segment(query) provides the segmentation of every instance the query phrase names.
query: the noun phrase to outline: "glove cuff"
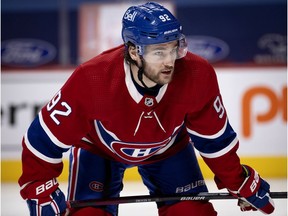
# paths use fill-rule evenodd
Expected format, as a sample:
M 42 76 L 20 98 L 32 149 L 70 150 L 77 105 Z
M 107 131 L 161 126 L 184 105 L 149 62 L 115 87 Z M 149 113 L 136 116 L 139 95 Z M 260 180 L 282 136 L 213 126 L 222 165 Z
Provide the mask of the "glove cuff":
M 238 197 L 249 197 L 253 195 L 257 192 L 260 187 L 260 178 L 259 174 L 255 170 L 250 167 L 246 165 L 242 165 L 244 173 L 244 174 L 246 177 L 242 184 L 237 191 L 233 191 L 228 189 L 231 194 Z
M 36 199 L 43 198 L 48 196 L 58 188 L 59 184 L 55 178 L 52 179 L 48 181 L 39 181 L 28 184 L 22 189 L 21 189 L 20 193 L 24 200 L 25 199 Z

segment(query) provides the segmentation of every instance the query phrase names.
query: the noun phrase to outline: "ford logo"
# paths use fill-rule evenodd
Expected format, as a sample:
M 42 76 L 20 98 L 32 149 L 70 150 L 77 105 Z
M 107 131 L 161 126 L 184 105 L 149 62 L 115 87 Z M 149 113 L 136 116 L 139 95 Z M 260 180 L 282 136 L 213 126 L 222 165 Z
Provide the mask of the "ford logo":
M 51 61 L 55 58 L 56 54 L 56 50 L 53 45 L 45 41 L 34 39 L 11 39 L 13 40 L 2 41 L 1 53 L 2 57 L 2 64 L 4 65 L 20 67 L 30 67 L 42 65 Z
M 210 62 L 210 63 L 214 63 L 221 60 L 226 58 L 229 53 L 229 47 L 227 43 L 217 38 L 208 36 L 187 36 L 188 47 L 189 51 L 204 58 Z

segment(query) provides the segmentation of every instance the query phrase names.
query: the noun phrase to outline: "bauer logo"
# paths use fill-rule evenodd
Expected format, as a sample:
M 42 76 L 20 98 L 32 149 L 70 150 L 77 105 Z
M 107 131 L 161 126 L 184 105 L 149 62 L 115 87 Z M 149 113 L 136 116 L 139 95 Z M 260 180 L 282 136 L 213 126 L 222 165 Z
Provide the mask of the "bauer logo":
M 2 58 L 2 64 L 4 65 L 18 67 L 30 67 L 42 65 L 51 61 L 55 58 L 56 54 L 56 50 L 54 46 L 47 42 L 41 40 L 33 39 L 15 39 L 2 42 L 1 52 Z
M 189 51 L 204 58 L 210 62 L 210 63 L 214 63 L 224 59 L 228 56 L 229 52 L 229 47 L 227 43 L 217 38 L 208 36 L 187 36 L 188 47 Z

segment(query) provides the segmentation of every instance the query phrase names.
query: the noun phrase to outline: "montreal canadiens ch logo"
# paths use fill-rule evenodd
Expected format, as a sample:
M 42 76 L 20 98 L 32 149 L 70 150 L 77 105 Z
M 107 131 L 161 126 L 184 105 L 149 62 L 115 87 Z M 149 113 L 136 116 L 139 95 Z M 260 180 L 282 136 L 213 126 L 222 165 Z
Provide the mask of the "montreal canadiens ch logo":
M 169 138 L 159 143 L 139 144 L 134 144 L 116 141 L 115 141 L 111 143 L 111 147 L 118 156 L 127 161 L 134 162 L 140 162 L 145 160 L 149 158 L 154 155 L 162 149 L 168 144 L 171 139 L 172 138 Z
M 104 190 L 104 186 L 103 183 L 97 181 L 93 181 L 89 183 L 89 188 L 94 191 L 98 192 L 102 192 Z

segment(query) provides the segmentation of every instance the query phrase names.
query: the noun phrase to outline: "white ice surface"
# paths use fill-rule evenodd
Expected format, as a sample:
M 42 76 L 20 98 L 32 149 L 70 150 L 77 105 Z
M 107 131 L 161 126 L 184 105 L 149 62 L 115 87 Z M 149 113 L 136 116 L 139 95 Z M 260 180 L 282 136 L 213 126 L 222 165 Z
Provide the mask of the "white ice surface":
M 24 200 L 20 197 L 19 192 L 19 186 L 14 183 L 1 183 L 1 216 L 28 216 L 28 209 Z M 157 216 L 157 212 L 156 203 L 150 203 L 122 204 L 121 204 L 119 208 L 119 216 Z M 262 216 L 265 214 L 258 212 L 242 212 L 240 211 L 236 200 L 218 200 L 213 202 L 214 206 L 219 216 Z M 124 189 L 121 194 L 122 196 L 139 195 L 147 195 L 148 193 L 147 189 L 143 185 L 142 183 L 136 182 L 126 182 L 124 185 Z M 274 212 L 270 216 L 287 216 L 287 199 L 274 199 L 276 208 Z M 287 191 L 287 179 L 271 179 L 267 181 L 271 184 L 271 191 Z M 206 181 L 210 192 L 218 192 L 218 191 L 213 181 Z M 67 189 L 67 184 L 60 183 L 62 191 L 65 193 Z

